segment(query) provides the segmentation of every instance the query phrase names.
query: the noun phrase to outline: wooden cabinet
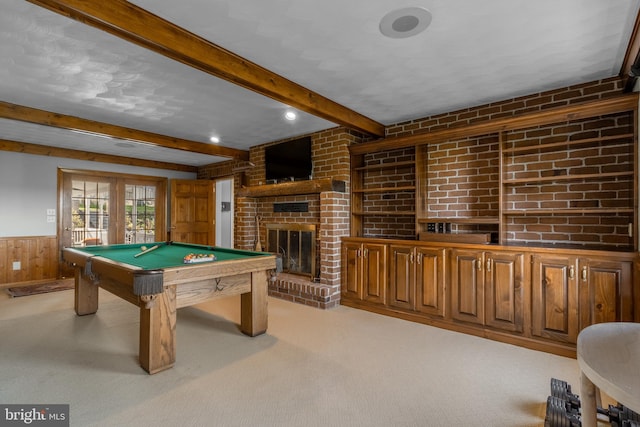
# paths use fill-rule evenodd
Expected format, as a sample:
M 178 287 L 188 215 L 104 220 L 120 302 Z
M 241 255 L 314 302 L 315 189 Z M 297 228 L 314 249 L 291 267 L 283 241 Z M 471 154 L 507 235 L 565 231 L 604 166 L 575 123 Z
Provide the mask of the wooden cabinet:
M 415 302 L 415 248 L 408 246 L 390 245 L 390 271 L 391 275 L 390 282 L 390 294 L 389 305 L 394 307 L 413 310 Z
M 436 248 L 416 247 L 416 254 L 417 263 L 416 268 L 416 301 L 415 310 L 428 315 L 443 318 L 446 314 L 446 281 L 445 264 L 446 260 L 444 248 Z
M 524 291 L 526 278 L 525 273 L 525 254 L 521 252 L 496 252 L 484 252 L 485 270 L 485 324 L 494 328 L 520 333 L 524 332 Z
M 445 313 L 445 264 L 445 250 L 406 245 L 390 245 L 390 287 L 389 306 L 408 310 L 412 310 L 439 317 L 444 317 Z
M 524 331 L 524 253 L 457 249 L 452 249 L 450 258 L 451 266 L 451 310 L 453 319 L 520 333 Z
M 532 335 L 563 342 L 576 343 L 579 332 L 586 327 L 596 323 L 622 321 L 634 321 L 633 284 L 633 260 L 617 260 L 606 256 L 600 257 L 581 257 L 571 254 L 552 254 L 538 255 L 534 254 L 532 258 Z
M 451 305 L 451 315 L 453 319 L 473 323 L 480 325 L 484 325 L 484 275 L 482 270 L 484 261 L 482 251 L 459 249 L 454 249 L 450 251 Z
M 612 253 L 605 251 L 556 249 L 436 242 L 406 241 L 394 239 L 343 238 L 342 303 L 384 314 L 511 343 L 566 356 L 575 356 L 575 346 L 580 330 L 593 323 L 639 320 L 638 254 L 631 252 Z
M 578 315 L 578 294 L 576 273 L 577 269 L 577 258 L 574 256 L 558 254 L 533 254 L 532 259 L 532 335 L 557 341 L 575 343 L 579 332 Z
M 579 267 L 579 282 L 580 330 L 590 325 L 598 323 L 621 321 L 634 321 L 633 310 L 633 289 L 632 285 L 633 267 L 633 262 L 598 258 L 580 258 L 578 262 Z
M 343 298 L 348 298 L 366 301 L 371 303 L 386 304 L 387 264 L 387 245 L 374 243 L 363 243 L 345 242 L 342 246 L 342 279 L 341 294 Z

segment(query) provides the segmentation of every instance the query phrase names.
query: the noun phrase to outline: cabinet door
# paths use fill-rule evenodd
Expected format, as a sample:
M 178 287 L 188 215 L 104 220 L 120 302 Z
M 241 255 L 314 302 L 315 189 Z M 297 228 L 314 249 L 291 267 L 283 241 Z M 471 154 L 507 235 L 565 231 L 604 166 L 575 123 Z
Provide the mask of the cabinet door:
M 483 255 L 483 251 L 464 250 L 452 249 L 451 254 L 451 314 L 453 319 L 478 324 L 484 324 L 484 286 Z
M 434 316 L 445 317 L 445 297 L 444 299 L 445 287 L 444 275 L 445 267 L 445 249 L 440 249 L 422 248 L 416 248 L 416 275 L 415 279 L 416 293 L 416 310 Z
M 590 259 L 581 258 L 579 262 L 580 330 L 592 324 L 607 322 L 624 321 L 634 321 L 633 312 L 632 275 L 633 263 L 629 261 L 621 261 Z
M 524 322 L 523 318 L 524 312 L 523 290 L 524 262 L 524 253 L 497 252 L 487 252 L 485 256 L 485 324 L 497 328 L 513 332 L 524 332 Z
M 387 274 L 387 245 L 381 244 L 364 244 L 363 247 L 362 259 L 363 263 L 363 299 L 373 303 L 386 304 Z
M 413 246 L 390 245 L 391 260 L 390 265 L 390 288 L 389 305 L 395 307 L 412 310 L 414 308 L 415 280 L 414 266 L 415 258 L 415 251 Z
M 577 261 L 576 257 L 557 255 L 542 255 L 534 254 L 532 262 L 532 335 L 540 337 L 549 338 L 558 341 L 576 343 L 578 332 L 578 304 L 576 268 Z
M 363 290 L 362 279 L 362 264 L 360 260 L 362 252 L 362 246 L 358 243 L 345 242 L 342 246 L 342 258 L 341 281 L 341 296 L 350 299 L 362 299 Z

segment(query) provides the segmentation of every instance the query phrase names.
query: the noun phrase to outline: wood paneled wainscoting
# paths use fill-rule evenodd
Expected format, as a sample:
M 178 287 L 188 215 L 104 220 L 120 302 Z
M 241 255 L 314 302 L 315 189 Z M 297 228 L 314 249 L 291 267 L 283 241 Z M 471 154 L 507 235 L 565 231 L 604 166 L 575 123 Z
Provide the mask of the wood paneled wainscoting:
M 27 237 L 0 237 L 0 289 L 21 284 L 28 284 L 58 279 L 59 260 L 57 236 L 31 236 Z

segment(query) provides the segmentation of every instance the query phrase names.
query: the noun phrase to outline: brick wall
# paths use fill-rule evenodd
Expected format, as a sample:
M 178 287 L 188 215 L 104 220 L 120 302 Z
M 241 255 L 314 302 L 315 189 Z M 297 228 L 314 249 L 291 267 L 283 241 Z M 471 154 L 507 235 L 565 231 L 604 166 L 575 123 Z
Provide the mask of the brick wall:
M 497 134 L 428 145 L 426 207 L 429 218 L 499 217 L 499 155 Z M 401 137 L 528 113 L 621 95 L 623 87 L 620 78 L 612 78 L 530 95 L 395 124 L 387 128 L 387 137 Z M 568 244 L 602 246 L 613 246 L 624 249 L 633 248 L 632 239 L 628 235 L 628 224 L 633 221 L 633 214 L 622 213 L 605 216 L 589 214 L 557 216 L 521 216 L 508 218 L 506 238 L 521 243 Z M 509 207 L 571 207 L 610 206 L 633 207 L 633 178 L 613 178 L 601 187 L 588 182 L 538 186 L 528 185 L 513 191 L 507 200 Z M 520 163 L 509 166 L 522 177 L 561 169 L 566 173 L 585 173 L 589 171 L 598 174 L 608 171 L 633 170 L 633 154 L 628 140 L 616 143 L 608 142 L 597 149 L 575 148 L 564 158 L 559 153 L 547 152 L 522 156 Z M 624 114 L 617 117 L 603 117 L 569 124 L 565 123 L 508 134 L 508 140 L 517 144 L 537 142 L 548 142 L 605 136 L 633 132 L 632 115 Z M 363 222 L 365 236 L 415 238 L 413 217 L 367 216 Z M 395 196 L 373 194 L 364 198 L 370 210 L 404 209 L 402 195 L 399 191 Z M 410 182 L 396 170 L 384 169 L 376 175 L 368 171 L 367 185 L 375 185 L 374 181 L 385 182 Z M 454 224 L 451 231 L 498 231 L 498 224 Z M 365 164 L 374 163 L 376 154 L 368 155 Z
M 561 177 L 549 182 L 526 182 L 507 186 L 504 194 L 505 208 L 517 210 L 546 209 L 583 209 L 585 213 L 556 215 L 552 217 L 530 215 L 509 217 L 506 224 L 507 238 L 513 242 L 536 242 L 543 241 L 548 244 L 595 245 L 599 247 L 616 247 L 633 250 L 633 239 L 629 235 L 628 225 L 633 223 L 634 190 L 633 113 L 623 113 L 582 120 L 568 124 L 559 124 L 509 132 L 506 137 L 506 147 L 519 147 L 534 144 L 551 144 L 568 141 L 609 138 L 605 141 L 533 150 L 517 153 L 509 153 L 505 157 L 505 179 L 544 179 L 548 177 Z M 602 208 L 627 209 L 625 212 L 595 215 L 587 211 Z M 576 175 L 587 175 L 584 179 L 563 180 Z M 609 173 L 612 177 L 604 178 Z
M 368 213 L 363 219 L 364 237 L 413 239 L 415 235 L 415 219 L 413 215 L 404 215 L 408 212 L 415 212 L 415 187 L 416 183 L 415 166 L 411 164 L 389 168 L 368 170 L 364 176 L 363 185 L 366 190 L 373 190 L 383 188 L 399 188 L 395 191 L 363 193 L 362 202 Z M 415 156 L 415 148 L 411 147 L 402 149 L 373 153 L 364 156 L 363 166 L 369 166 L 405 162 L 414 162 Z M 375 212 L 387 212 L 381 215 L 375 215 Z M 397 215 L 389 214 L 396 211 Z

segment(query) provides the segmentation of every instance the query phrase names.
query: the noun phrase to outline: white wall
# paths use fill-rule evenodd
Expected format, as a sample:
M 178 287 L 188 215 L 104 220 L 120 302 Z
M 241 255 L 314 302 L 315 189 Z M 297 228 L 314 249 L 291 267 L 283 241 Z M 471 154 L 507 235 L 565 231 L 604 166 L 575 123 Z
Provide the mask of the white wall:
M 56 235 L 57 216 L 55 222 L 47 222 L 47 209 L 55 209 L 57 214 L 57 174 L 58 168 L 89 170 L 112 172 L 182 179 L 196 179 L 196 173 L 180 172 L 149 168 L 144 168 L 104 163 L 77 160 L 10 152 L 0 151 L 0 237 L 35 236 Z

